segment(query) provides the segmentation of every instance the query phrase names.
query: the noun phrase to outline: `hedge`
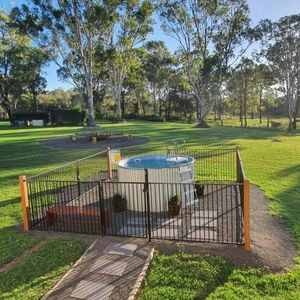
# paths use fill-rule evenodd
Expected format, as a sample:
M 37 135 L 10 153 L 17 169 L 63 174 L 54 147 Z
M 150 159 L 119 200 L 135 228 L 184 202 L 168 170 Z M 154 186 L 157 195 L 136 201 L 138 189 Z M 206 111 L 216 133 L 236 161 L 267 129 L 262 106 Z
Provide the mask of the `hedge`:
M 44 120 L 45 124 L 49 122 L 49 113 L 47 112 L 16 112 L 12 114 L 12 120 L 11 118 L 12 123 L 14 123 L 18 121 L 23 121 L 25 122 L 35 120 Z
M 86 113 L 84 110 L 76 109 L 52 109 L 51 111 L 50 109 L 51 122 L 52 124 L 61 125 L 83 125 L 85 122 L 86 117 Z

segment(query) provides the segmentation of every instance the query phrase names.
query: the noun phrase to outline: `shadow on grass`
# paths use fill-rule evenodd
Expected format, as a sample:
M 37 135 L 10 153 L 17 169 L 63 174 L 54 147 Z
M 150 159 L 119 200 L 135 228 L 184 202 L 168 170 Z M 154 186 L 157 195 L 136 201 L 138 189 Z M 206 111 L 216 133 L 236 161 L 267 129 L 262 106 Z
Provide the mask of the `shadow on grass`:
M 276 173 L 277 176 L 283 177 L 294 184 L 290 184 L 288 189 L 282 188 L 282 190 L 275 199 L 272 199 L 271 206 L 275 209 L 275 213 L 283 217 L 283 221 L 288 227 L 291 231 L 296 241 L 297 246 L 299 251 L 300 243 L 300 197 L 300 164 L 296 164 Z
M 149 273 L 147 277 L 145 286 L 141 294 L 140 300 L 161 299 L 169 300 L 174 299 L 190 300 L 195 299 L 204 299 L 217 288 L 222 285 L 227 281 L 233 270 L 233 266 L 223 258 L 217 256 L 204 254 L 196 255 L 180 252 L 179 254 L 167 255 L 158 254 L 154 259 Z
M 13 226 L 7 226 L 0 229 L 0 245 L 1 243 L 0 252 L 0 265 L 7 263 L 19 255 L 25 250 L 30 248 L 41 240 L 41 236 L 33 236 L 29 234 L 24 234 L 26 233 L 16 231 Z
M 0 275 L 0 294 L 5 298 L 24 299 L 40 299 L 41 297 L 69 267 L 74 261 L 76 261 L 83 252 L 85 248 L 83 244 L 77 241 L 66 239 L 54 239 L 56 240 L 51 240 L 36 252 L 32 254 L 20 263 L 12 267 L 5 273 Z

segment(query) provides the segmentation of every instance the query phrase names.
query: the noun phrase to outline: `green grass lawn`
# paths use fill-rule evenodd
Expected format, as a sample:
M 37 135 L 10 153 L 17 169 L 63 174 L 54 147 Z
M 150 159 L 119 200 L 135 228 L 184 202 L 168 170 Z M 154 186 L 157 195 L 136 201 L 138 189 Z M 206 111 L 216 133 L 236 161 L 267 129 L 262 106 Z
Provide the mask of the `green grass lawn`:
M 216 126 L 206 129 L 198 129 L 189 124 L 163 123 L 130 121 L 122 124 L 103 124 L 106 130 L 130 133 L 148 137 L 149 141 L 145 147 L 152 147 L 161 146 L 166 140 L 183 137 L 188 141 L 188 146 L 192 148 L 227 147 L 240 146 L 246 173 L 251 182 L 259 186 L 265 193 L 270 202 L 273 214 L 280 215 L 294 236 L 299 247 L 300 241 L 300 146 L 300 134 L 258 129 L 248 129 Z M 43 171 L 48 170 L 58 165 L 95 152 L 95 150 L 68 150 L 47 148 L 39 145 L 39 140 L 64 136 L 76 131 L 77 127 L 13 128 L 6 123 L 0 123 L 0 220 L 0 264 L 8 262 L 39 241 L 40 238 L 17 232 L 12 227 L 21 221 L 21 211 L 17 178 L 21 174 L 31 175 Z M 209 279 L 216 289 L 200 293 L 210 297 L 234 299 L 238 294 L 261 297 L 280 298 L 288 296 L 286 290 L 293 286 L 294 291 L 291 295 L 296 299 L 300 278 L 300 271 L 298 265 L 286 275 L 261 275 L 256 271 L 239 270 L 234 267 L 224 282 L 217 280 L 214 276 L 203 279 L 203 286 L 210 286 Z M 40 274 L 35 270 L 36 278 L 30 286 L 31 292 L 37 295 L 45 292 L 36 282 L 42 278 L 51 285 L 61 273 L 56 271 L 50 281 L 45 274 Z M 24 288 L 15 290 L 17 299 L 26 299 L 26 291 L 30 289 L 24 278 L 24 282 L 18 281 L 18 285 Z M 23 263 L 21 271 L 31 273 L 31 264 Z M 185 299 L 178 296 L 171 296 L 164 299 Z M 210 262 L 210 258 L 199 258 L 202 265 L 206 259 Z M 55 245 L 49 259 L 59 246 Z M 10 269 L 10 276 L 14 277 L 14 269 Z M 45 255 L 43 263 L 47 263 L 48 255 Z M 151 291 L 147 290 L 147 296 L 151 295 Z M 8 276 L 1 274 L 0 283 L 3 277 Z M 176 291 L 181 295 L 179 287 Z M 164 287 L 169 287 L 166 281 Z M 10 295 L 6 297 L 12 299 Z

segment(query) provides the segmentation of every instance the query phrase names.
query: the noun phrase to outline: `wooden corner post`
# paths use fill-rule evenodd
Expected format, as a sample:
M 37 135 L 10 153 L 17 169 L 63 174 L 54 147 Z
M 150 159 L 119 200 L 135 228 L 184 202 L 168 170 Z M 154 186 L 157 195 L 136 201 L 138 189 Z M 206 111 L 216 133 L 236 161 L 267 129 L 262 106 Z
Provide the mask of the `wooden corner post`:
M 112 179 L 112 171 L 111 158 L 110 147 L 107 147 L 106 154 L 107 161 L 107 165 L 108 175 L 109 179 Z
M 23 217 L 23 229 L 25 232 L 29 231 L 29 216 L 28 197 L 28 191 L 27 187 L 26 176 L 19 176 L 19 181 L 21 196 L 22 213 Z
M 244 180 L 243 185 L 243 204 L 244 224 L 244 249 L 247 251 L 251 251 L 251 247 L 250 230 L 250 184 L 249 180 Z

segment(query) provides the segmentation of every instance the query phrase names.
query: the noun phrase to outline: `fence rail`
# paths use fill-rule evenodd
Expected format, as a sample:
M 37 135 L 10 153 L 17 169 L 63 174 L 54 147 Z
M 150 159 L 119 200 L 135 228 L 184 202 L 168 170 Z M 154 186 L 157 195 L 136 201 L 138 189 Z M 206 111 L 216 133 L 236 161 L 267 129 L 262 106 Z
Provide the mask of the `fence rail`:
M 36 180 L 71 180 L 84 180 L 82 181 L 104 179 L 98 176 L 103 175 L 107 177 L 107 164 L 106 157 L 107 149 L 84 158 L 61 165 L 51 170 L 47 171 L 29 177 L 26 179 L 31 181 Z

